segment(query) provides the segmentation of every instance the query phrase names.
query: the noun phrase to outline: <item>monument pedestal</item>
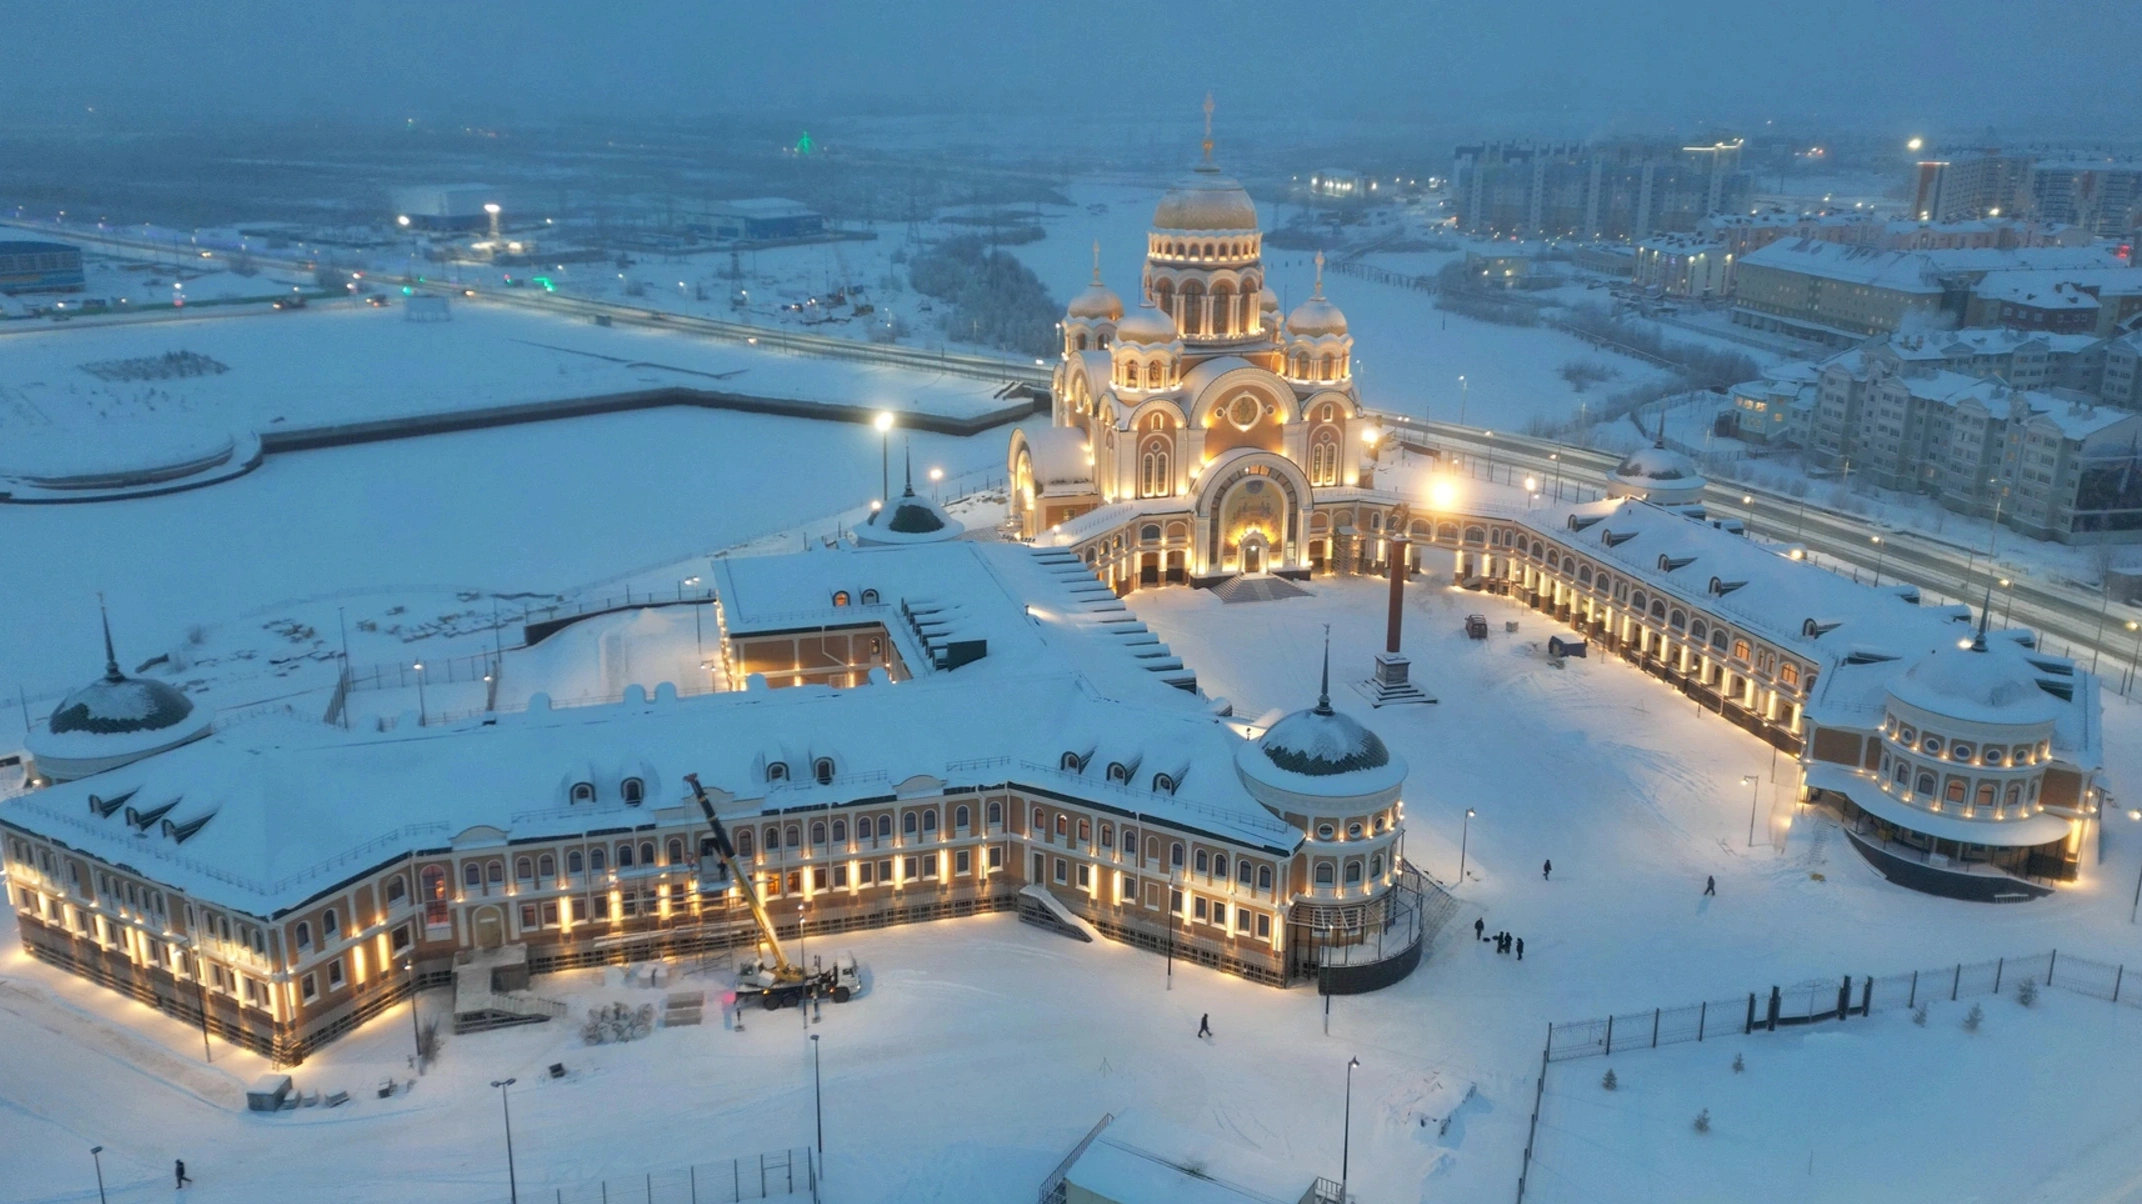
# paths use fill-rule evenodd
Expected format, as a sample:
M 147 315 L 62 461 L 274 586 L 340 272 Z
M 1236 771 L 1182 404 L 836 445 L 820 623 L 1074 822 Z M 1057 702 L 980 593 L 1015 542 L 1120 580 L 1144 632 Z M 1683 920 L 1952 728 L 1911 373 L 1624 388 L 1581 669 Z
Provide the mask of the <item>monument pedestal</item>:
M 1425 704 L 1438 702 L 1436 698 L 1426 693 L 1410 680 L 1410 659 L 1401 653 L 1384 652 L 1376 654 L 1374 676 L 1355 687 L 1377 707 L 1396 704 Z

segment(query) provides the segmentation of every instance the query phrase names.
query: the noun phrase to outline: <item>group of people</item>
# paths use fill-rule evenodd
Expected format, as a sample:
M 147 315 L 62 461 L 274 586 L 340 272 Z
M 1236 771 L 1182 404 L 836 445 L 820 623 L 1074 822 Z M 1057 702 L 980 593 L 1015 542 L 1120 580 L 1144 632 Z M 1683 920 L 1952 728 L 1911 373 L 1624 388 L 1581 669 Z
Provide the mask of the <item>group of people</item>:
M 1506 931 L 1498 932 L 1491 937 L 1484 933 L 1484 919 L 1476 918 L 1475 925 L 1476 939 L 1482 941 L 1492 940 L 1495 944 L 1497 955 L 1506 955 L 1514 952 L 1517 960 L 1523 960 L 1524 942 Z

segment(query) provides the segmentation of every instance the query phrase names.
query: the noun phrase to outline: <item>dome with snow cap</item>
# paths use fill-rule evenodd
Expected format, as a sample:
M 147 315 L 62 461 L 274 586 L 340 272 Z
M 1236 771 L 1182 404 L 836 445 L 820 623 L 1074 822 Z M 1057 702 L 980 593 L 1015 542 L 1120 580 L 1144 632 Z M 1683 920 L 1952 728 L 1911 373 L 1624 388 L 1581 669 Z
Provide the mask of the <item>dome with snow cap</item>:
M 1155 229 L 1174 231 L 1254 231 L 1258 229 L 1258 217 L 1253 200 L 1239 182 L 1225 175 L 1208 159 L 1172 186 L 1157 205 L 1153 221 Z
M 1362 724 L 1332 707 L 1328 689 L 1328 649 L 1323 687 L 1316 706 L 1289 714 L 1274 723 L 1260 738 L 1237 749 L 1236 771 L 1253 794 L 1268 805 L 1282 807 L 1295 799 L 1388 799 L 1395 796 L 1407 773 L 1406 763 Z
M 1174 342 L 1179 338 L 1179 331 L 1173 319 L 1165 312 L 1148 302 L 1126 316 L 1117 324 L 1116 335 L 1118 342 L 1150 345 Z
M 1348 333 L 1348 324 L 1343 312 L 1332 302 L 1319 295 L 1303 302 L 1286 318 L 1285 329 L 1288 334 L 1303 337 L 1314 337 L 1328 335 L 1344 335 Z
M 1067 314 L 1070 318 L 1112 321 L 1122 318 L 1124 311 L 1123 302 L 1117 294 L 1103 285 L 1097 280 L 1074 297 L 1067 308 Z
M 903 495 L 877 510 L 854 532 L 858 545 L 918 544 L 956 539 L 964 532 L 964 525 L 932 500 L 915 494 L 910 483 Z
M 205 736 L 212 726 L 212 714 L 197 708 L 180 689 L 165 682 L 127 677 L 119 670 L 107 623 L 105 633 L 107 664 L 102 677 L 66 695 L 27 742 L 39 774 L 54 781 L 67 781 L 111 769 Z
M 1278 295 L 1268 286 L 1262 286 L 1259 291 L 1259 304 L 1260 310 L 1266 313 L 1276 313 L 1280 307 L 1280 301 Z
M 1982 640 L 1969 648 L 1941 649 L 1924 658 L 1894 679 L 1888 690 L 1893 700 L 1927 714 L 1972 723 L 2018 726 L 2041 726 L 2051 724 L 2061 711 L 2058 701 L 2039 686 L 2036 677 L 2018 655 L 1985 650 Z
M 1632 452 L 1610 473 L 1608 493 L 1612 497 L 1633 497 L 1661 504 L 1680 504 L 1700 502 L 1707 481 L 1689 456 L 1658 444 Z

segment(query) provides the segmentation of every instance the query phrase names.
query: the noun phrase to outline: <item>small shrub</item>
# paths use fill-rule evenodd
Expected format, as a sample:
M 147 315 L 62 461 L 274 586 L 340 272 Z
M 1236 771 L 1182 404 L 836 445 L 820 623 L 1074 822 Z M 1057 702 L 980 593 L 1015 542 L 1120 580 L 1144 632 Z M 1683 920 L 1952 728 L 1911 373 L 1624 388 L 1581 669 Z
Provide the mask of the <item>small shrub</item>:
M 1979 1030 L 1984 1018 L 1983 1009 L 1979 1004 L 1975 1003 L 1963 1020 L 1963 1026 L 1966 1032 L 1975 1033 Z
M 2016 990 L 2016 1000 L 2025 1007 L 2032 1007 L 2038 999 L 2038 987 L 2033 978 L 2026 977 L 2018 983 Z
M 1913 1011 L 1911 1015 L 1912 1022 L 1916 1025 L 1922 1027 L 1926 1025 L 1928 1017 L 1928 1004 L 1920 1003 Z
M 1745 1062 L 1742 1054 L 1736 1053 L 1735 1057 L 1731 1065 L 1732 1070 L 1736 1073 L 1741 1073 L 1745 1071 Z
M 1700 1111 L 1693 1120 L 1693 1130 L 1699 1134 L 1708 1134 L 1711 1130 L 1711 1121 L 1707 1108 Z
M 1608 1091 L 1615 1091 L 1618 1087 L 1618 1079 L 1613 1069 L 1609 1068 L 1602 1077 L 1601 1084 L 1602 1088 Z

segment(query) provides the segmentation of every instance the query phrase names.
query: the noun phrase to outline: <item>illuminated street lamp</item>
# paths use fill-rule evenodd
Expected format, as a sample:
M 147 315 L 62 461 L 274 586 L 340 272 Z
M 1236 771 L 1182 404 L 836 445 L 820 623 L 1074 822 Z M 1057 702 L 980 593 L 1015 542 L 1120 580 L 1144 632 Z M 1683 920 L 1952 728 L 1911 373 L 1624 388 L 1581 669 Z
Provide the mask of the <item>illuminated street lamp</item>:
M 509 1196 L 510 1204 L 518 1204 L 517 1187 L 517 1176 L 515 1171 L 510 1118 L 510 1104 L 507 1098 L 507 1089 L 518 1081 L 513 1076 L 505 1079 L 491 1082 L 491 1086 L 500 1090 L 505 1127 L 509 1174 Z
M 420 661 L 414 663 L 414 670 L 417 675 L 417 682 L 420 704 L 420 727 L 425 725 L 427 721 L 427 710 L 425 702 L 424 677 L 424 664 Z
M 1468 393 L 1467 378 L 1463 375 L 1459 375 L 1458 380 L 1461 387 L 1461 403 L 1459 425 L 1464 426 Z
M 1458 881 L 1462 887 L 1465 871 L 1465 862 L 1469 837 L 1469 820 L 1476 815 L 1475 809 L 1469 808 L 1465 812 L 1461 827 L 1461 860 Z
M 1886 551 L 1886 546 L 1881 535 L 1870 536 L 1871 542 L 1877 547 L 1878 553 L 1877 565 L 1875 571 L 1873 585 L 1879 587 L 1882 567 L 1885 561 Z
M 881 436 L 881 498 L 889 498 L 889 433 L 894 424 L 894 415 L 888 411 L 881 411 L 874 418 L 873 425 Z

